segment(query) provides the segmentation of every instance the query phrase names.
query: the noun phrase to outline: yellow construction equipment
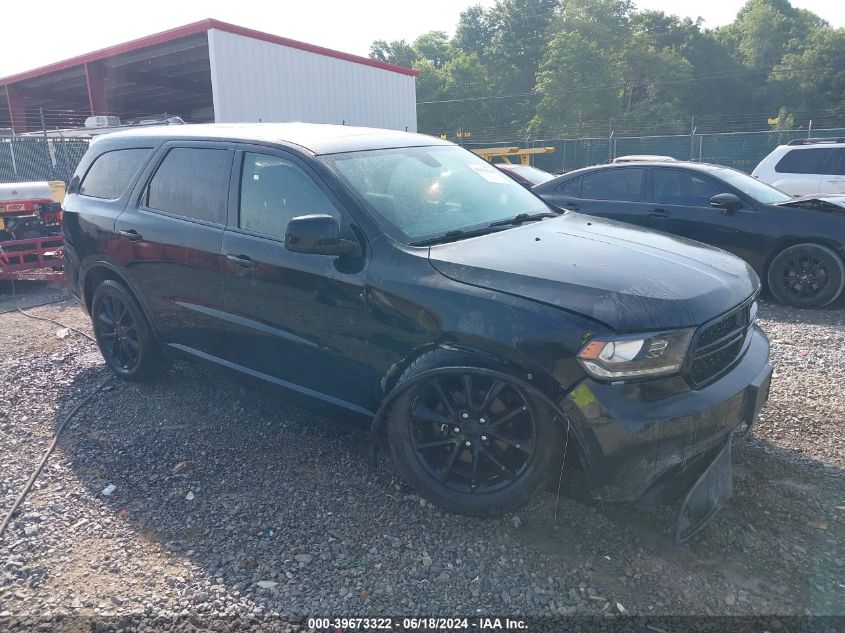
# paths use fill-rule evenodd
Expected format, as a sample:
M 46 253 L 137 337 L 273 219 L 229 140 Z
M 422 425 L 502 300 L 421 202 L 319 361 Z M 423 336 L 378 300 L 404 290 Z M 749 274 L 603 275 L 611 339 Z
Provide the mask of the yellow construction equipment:
M 503 147 L 472 149 L 472 151 L 489 162 L 493 162 L 497 158 L 506 163 L 514 163 L 513 158 L 517 158 L 522 165 L 530 166 L 532 155 L 552 153 L 556 150 L 552 147 L 521 148 L 514 146 L 512 147 Z

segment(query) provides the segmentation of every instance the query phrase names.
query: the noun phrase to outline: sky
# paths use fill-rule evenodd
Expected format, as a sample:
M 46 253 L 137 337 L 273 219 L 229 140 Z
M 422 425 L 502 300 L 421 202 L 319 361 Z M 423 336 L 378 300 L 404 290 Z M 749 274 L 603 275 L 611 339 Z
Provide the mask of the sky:
M 66 2 L 48 0 L 44 2 L 5 2 L 0 11 L 4 27 L 0 41 L 0 78 L 126 41 L 206 18 L 212 18 L 347 52 L 366 56 L 374 39 L 412 39 L 431 29 L 452 33 L 462 9 L 475 4 L 492 6 L 496 0 L 241 0 L 145 0 L 123 10 L 116 1 L 90 0 L 75 4 L 72 11 Z M 657 10 L 693 18 L 702 17 L 709 28 L 730 23 L 746 0 L 709 0 L 705 2 L 679 2 L 675 0 L 634 0 L 639 8 Z M 813 11 L 836 27 L 845 27 L 845 0 L 792 0 L 793 5 Z

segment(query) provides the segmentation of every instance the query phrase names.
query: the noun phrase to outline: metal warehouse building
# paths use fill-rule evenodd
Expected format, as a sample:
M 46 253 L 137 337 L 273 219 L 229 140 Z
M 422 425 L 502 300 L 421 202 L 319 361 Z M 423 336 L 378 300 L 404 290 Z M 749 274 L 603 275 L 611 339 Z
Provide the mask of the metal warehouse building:
M 416 131 L 415 79 L 418 71 L 352 55 L 209 19 L 0 79 L 0 127 L 12 127 L 15 133 L 40 130 L 45 112 L 48 127 L 78 127 L 89 115 L 115 115 L 124 120 L 164 115 L 179 116 L 189 122 L 268 122 L 301 121 L 380 127 Z

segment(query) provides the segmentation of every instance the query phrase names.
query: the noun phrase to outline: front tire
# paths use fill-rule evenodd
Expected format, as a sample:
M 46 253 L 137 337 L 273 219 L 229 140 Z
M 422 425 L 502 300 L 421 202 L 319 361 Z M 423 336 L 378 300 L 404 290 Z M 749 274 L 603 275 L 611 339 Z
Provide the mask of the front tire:
M 509 378 L 488 376 L 476 370 L 478 359 L 468 354 L 435 349 L 410 366 L 400 379 L 398 387 L 427 370 L 450 367 L 459 368 L 418 380 L 397 398 L 390 410 L 387 432 L 392 453 L 403 478 L 423 496 L 446 511 L 467 515 L 486 516 L 506 513 L 524 505 L 547 476 L 563 446 L 563 430 L 546 405 Z
M 114 373 L 124 380 L 135 381 L 149 380 L 166 372 L 172 363 L 163 354 L 136 298 L 123 284 L 113 280 L 105 280 L 96 288 L 92 301 L 91 315 L 96 339 L 104 359 Z
M 830 248 L 818 244 L 805 243 L 787 247 L 773 259 L 767 274 L 769 288 L 775 298 L 780 302 L 793 307 L 802 308 L 817 308 L 825 306 L 837 299 L 845 285 L 845 265 L 840 257 Z

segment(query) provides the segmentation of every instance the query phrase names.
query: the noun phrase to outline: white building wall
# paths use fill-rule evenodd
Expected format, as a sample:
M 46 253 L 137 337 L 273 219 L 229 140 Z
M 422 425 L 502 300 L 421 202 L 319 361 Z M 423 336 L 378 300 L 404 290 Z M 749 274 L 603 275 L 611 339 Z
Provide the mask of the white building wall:
M 208 32 L 213 100 L 216 122 L 286 122 L 295 121 L 339 124 L 416 131 L 415 77 L 357 63 L 213 29 Z

